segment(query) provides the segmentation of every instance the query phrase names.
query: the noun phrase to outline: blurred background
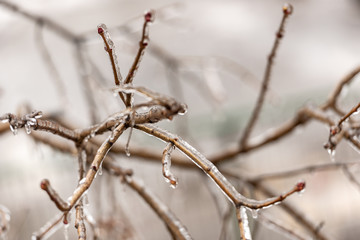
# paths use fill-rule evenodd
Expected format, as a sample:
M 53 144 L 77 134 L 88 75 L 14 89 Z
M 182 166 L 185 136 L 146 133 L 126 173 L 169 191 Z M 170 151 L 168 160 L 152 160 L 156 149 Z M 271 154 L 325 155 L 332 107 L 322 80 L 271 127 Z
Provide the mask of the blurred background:
M 153 0 L 107 0 L 11 1 L 18 9 L 11 8 L 6 2 L 0 0 L 0 114 L 15 113 L 25 106 L 61 117 L 77 128 L 84 128 L 122 109 L 121 101 L 112 95 L 113 80 L 110 62 L 96 29 L 98 24 L 105 22 L 115 44 L 121 72 L 125 76 L 135 56 L 140 38 L 144 12 L 149 9 L 157 11 L 155 21 L 150 27 L 150 42 L 133 83 L 174 97 L 188 105 L 187 115 L 157 124 L 179 135 L 207 156 L 211 156 L 237 144 L 253 107 L 260 88 L 265 67 L 282 15 L 283 1 L 195 0 L 191 1 Z M 334 1 L 289 1 L 295 9 L 287 22 L 285 33 L 276 56 L 266 103 L 253 137 L 281 124 L 292 117 L 301 106 L 322 104 L 340 79 L 359 65 L 360 5 L 356 0 Z M 47 178 L 64 199 L 71 195 L 77 184 L 77 157 L 62 153 L 36 142 L 21 129 L 15 137 L 10 131 L 0 136 L 0 203 L 10 211 L 10 229 L 4 239 L 28 239 L 59 211 L 39 187 L 40 180 Z M 173 167 L 173 171 L 179 179 L 179 186 L 174 191 L 164 180 L 161 173 L 161 163 L 119 155 L 117 159 L 123 167 L 133 169 L 135 174 L 175 212 L 195 239 L 221 239 L 222 214 L 226 211 L 228 202 L 202 172 Z M 360 191 L 338 170 L 315 172 L 266 182 L 278 195 L 289 189 L 300 179 L 305 180 L 308 186 L 302 195 L 295 195 L 286 200 L 315 225 L 330 239 L 359 239 Z M 107 232 L 102 239 L 171 239 L 166 227 L 137 194 L 105 173 L 97 177 L 88 194 L 88 211 Z M 313 120 L 282 140 L 247 154 L 243 154 L 220 167 L 240 176 L 253 176 L 331 162 L 329 155 L 322 147 L 328 136 L 328 127 Z M 297 232 L 306 240 L 312 236 L 276 205 L 261 212 L 266 216 Z M 253 239 L 291 239 L 259 218 L 253 219 L 249 211 L 250 225 L 253 230 Z M 150 148 L 161 153 L 166 144 L 135 130 L 129 146 Z M 358 160 L 359 154 L 345 143 L 338 145 L 335 157 L 338 162 Z M 346 110 L 359 103 L 359 83 L 355 80 L 341 102 Z M 236 219 L 234 215 L 227 227 L 227 239 L 237 239 Z M 64 239 L 66 234 L 62 228 L 49 239 Z M 66 230 L 70 240 L 76 237 L 76 232 L 72 225 Z M 231 179 L 235 186 L 251 193 L 242 182 Z M 357 177 L 360 172 L 357 164 L 350 169 Z M 128 135 L 127 131 L 120 141 L 124 145 Z M 91 113 L 95 108 L 97 116 L 92 117 Z M 89 94 L 95 101 L 88 103 Z M 254 196 L 263 199 L 262 195 Z

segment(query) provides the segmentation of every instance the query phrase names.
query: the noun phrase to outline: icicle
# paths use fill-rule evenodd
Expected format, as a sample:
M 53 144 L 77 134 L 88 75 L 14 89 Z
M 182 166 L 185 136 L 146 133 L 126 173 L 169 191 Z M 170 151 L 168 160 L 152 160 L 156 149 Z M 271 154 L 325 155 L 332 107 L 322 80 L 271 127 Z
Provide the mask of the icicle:
M 331 161 L 333 162 L 337 161 L 335 159 L 335 153 L 336 153 L 335 149 L 328 148 L 327 150 L 329 154 Z
M 10 124 L 9 127 L 10 125 L 10 129 L 14 135 L 17 135 L 17 127 Z
M 101 176 L 103 174 L 102 167 L 102 162 L 101 162 L 97 173 Z
M 258 215 L 259 209 L 250 209 L 250 211 L 252 215 L 253 219 L 259 218 L 258 217 Z
M 173 143 L 169 143 L 166 147 L 163 153 L 162 164 L 162 171 L 166 182 L 170 183 L 170 187 L 174 189 L 176 188 L 178 184 L 178 180 L 177 179 L 171 171 L 170 169 L 171 165 L 171 154 L 174 149 L 174 147 Z

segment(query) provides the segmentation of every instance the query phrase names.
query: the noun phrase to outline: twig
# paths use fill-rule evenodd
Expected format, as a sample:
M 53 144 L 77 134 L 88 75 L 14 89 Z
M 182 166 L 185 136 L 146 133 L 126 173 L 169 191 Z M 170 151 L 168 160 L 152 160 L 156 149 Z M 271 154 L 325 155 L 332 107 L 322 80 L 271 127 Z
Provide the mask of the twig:
M 292 239 L 305 240 L 305 238 L 304 238 L 297 233 L 292 229 L 290 229 L 286 227 L 284 227 L 284 225 L 277 222 L 273 220 L 275 218 L 271 218 L 264 215 L 266 214 L 259 214 L 259 218 L 257 219 L 262 222 L 264 226 L 268 227 L 272 226 L 277 229 L 281 233 L 288 236 Z
M 16 13 L 21 15 L 34 22 L 45 26 L 53 31 L 60 36 L 67 40 L 71 42 L 76 42 L 81 40 L 81 39 L 67 29 L 50 19 L 45 17 L 39 16 L 35 14 L 28 12 L 20 7 L 12 3 L 7 1 L 1 0 L 0 5 Z
M 281 178 L 293 177 L 300 174 L 307 173 L 308 173 L 331 170 L 341 168 L 345 166 L 349 166 L 353 165 L 360 164 L 360 162 L 358 161 L 353 161 L 349 162 L 336 162 L 321 164 L 304 167 L 292 170 L 286 171 L 277 172 L 259 175 L 253 178 L 251 178 L 251 182 L 258 182 L 276 179 Z
M 144 17 L 144 21 L 141 40 L 140 40 L 139 44 L 139 48 L 136 56 L 127 76 L 125 80 L 124 79 L 124 84 L 132 84 L 132 83 L 141 61 L 149 42 L 149 24 L 154 21 L 154 11 L 149 11 L 145 13 Z M 126 94 L 126 104 L 124 104 L 128 107 L 130 107 L 132 103 L 132 94 Z
M 189 144 L 176 135 L 172 134 L 161 129 L 148 124 L 140 125 L 136 124 L 135 128 L 161 139 L 166 142 L 172 143 L 181 151 L 187 156 L 200 168 L 212 179 L 213 179 L 218 186 L 228 197 L 232 202 L 236 206 L 244 206 L 253 209 L 260 209 L 274 204 L 282 201 L 289 196 L 296 192 L 299 192 L 303 190 L 305 186 L 305 182 L 300 182 L 292 189 L 286 193 L 278 197 L 272 198 L 266 200 L 260 201 L 249 199 L 240 194 L 235 188 L 208 159 L 199 152 Z
M 162 171 L 164 178 L 165 176 L 166 181 L 170 183 L 170 185 L 174 188 L 176 188 L 178 181 L 177 179 L 171 171 L 170 169 L 171 165 L 171 154 L 174 149 L 174 144 L 169 142 L 163 152 L 162 163 Z
M 46 239 L 59 229 L 62 225 L 62 220 L 64 216 L 64 214 L 62 213 L 58 213 L 54 218 L 50 220 L 41 228 L 36 232 L 32 234 L 32 240 L 33 238 L 37 240 Z
M 76 188 L 66 204 L 62 204 L 64 201 L 59 197 L 57 195 L 55 191 L 51 191 L 50 183 L 46 180 L 42 180 L 41 188 L 47 192 L 49 196 L 54 202 L 59 209 L 60 210 L 66 212 L 70 211 L 82 196 L 86 190 L 90 187 L 97 173 L 102 166 L 103 161 L 112 146 L 118 139 L 125 129 L 125 124 L 119 124 L 112 132 L 112 133 L 107 139 L 101 146 L 98 150 L 92 163 L 90 168 L 87 173 L 85 178 L 81 179 L 77 188 Z
M 188 232 L 186 228 L 175 215 L 171 212 L 169 208 L 165 205 L 151 192 L 141 183 L 133 177 L 125 177 L 126 183 L 142 197 L 164 222 L 167 226 L 171 233 L 175 235 L 179 239 L 184 240 L 188 240 L 192 239 L 191 235 Z
M 303 213 L 297 210 L 297 209 L 286 202 L 282 202 L 279 206 L 282 208 L 294 219 L 306 229 L 310 232 L 315 236 L 315 239 L 324 240 L 328 238 L 322 234 L 313 223 L 310 222 Z M 239 180 L 248 184 L 252 187 L 255 188 L 264 194 L 268 197 L 274 196 L 277 194 L 268 187 L 260 182 L 250 180 L 242 177 L 238 175 L 233 174 L 223 170 L 224 174 L 225 174 L 229 177 Z
M 102 38 L 104 42 L 105 46 L 104 48 L 105 50 L 109 55 L 114 77 L 115 85 L 119 86 L 123 84 L 123 81 L 118 64 L 117 56 L 115 50 L 115 46 L 112 40 L 105 24 L 102 24 L 98 25 L 97 30 L 99 34 Z M 126 106 L 126 102 L 125 98 L 121 92 L 119 92 L 119 96 Z
M 49 50 L 46 45 L 44 41 L 43 31 L 44 25 L 44 20 L 37 25 L 35 36 L 35 42 L 36 42 L 39 49 L 40 54 L 43 59 L 43 60 L 49 71 L 50 77 L 53 81 L 60 100 L 60 105 L 63 111 L 68 105 L 68 100 L 66 96 L 66 90 L 65 85 L 55 64 Z
M 293 7 L 289 4 L 283 5 L 283 17 L 280 24 L 275 40 L 273 47 L 269 56 L 268 55 L 268 60 L 263 80 L 261 89 L 254 109 L 250 118 L 246 126 L 243 134 L 240 141 L 240 146 L 245 147 L 252 130 L 256 123 L 260 113 L 265 97 L 266 92 L 268 88 L 268 84 L 270 80 L 271 72 L 273 65 L 274 58 L 276 54 L 281 39 L 282 39 L 284 32 L 285 23 L 287 19 L 293 11 Z
M 99 120 L 97 114 L 97 106 L 94 97 L 94 92 L 91 87 L 90 82 L 89 71 L 86 66 L 85 61 L 85 59 L 83 55 L 83 46 L 81 42 L 77 42 L 75 46 L 75 54 L 78 66 L 78 70 L 80 77 L 83 89 L 83 91 L 85 98 L 87 102 L 88 110 L 91 124 L 95 124 Z

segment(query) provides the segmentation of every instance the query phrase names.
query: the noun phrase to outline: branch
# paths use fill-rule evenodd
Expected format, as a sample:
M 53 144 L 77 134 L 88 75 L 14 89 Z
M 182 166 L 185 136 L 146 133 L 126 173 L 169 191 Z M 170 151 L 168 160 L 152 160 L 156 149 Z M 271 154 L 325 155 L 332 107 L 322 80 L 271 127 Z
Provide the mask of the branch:
M 208 160 L 208 159 L 189 144 L 176 135 L 172 134 L 161 129 L 150 125 L 137 125 L 133 126 L 137 129 L 147 133 L 156 137 L 166 142 L 172 143 L 175 146 L 187 156 L 214 181 L 217 185 L 231 201 L 235 206 L 244 206 L 253 209 L 260 209 L 282 201 L 289 196 L 296 192 L 302 191 L 306 184 L 302 182 L 297 184 L 295 187 L 285 194 L 278 197 L 260 201 L 249 199 L 240 194 L 235 188 L 220 172 L 213 163 Z
M 35 14 L 28 12 L 20 7 L 12 3 L 7 1 L 1 0 L 0 5 L 16 13 L 21 15 L 26 18 L 38 24 L 46 26 L 60 36 L 67 40 L 71 42 L 75 42 L 80 41 L 80 38 L 71 32 L 67 29 L 50 19 L 45 17 L 39 16 Z
M 273 65 L 274 58 L 278 49 L 280 41 L 283 37 L 285 24 L 286 20 L 290 15 L 293 11 L 293 7 L 289 4 L 283 5 L 283 17 L 280 24 L 275 40 L 273 47 L 269 56 L 268 55 L 268 60 L 263 80 L 262 85 L 255 107 L 249 120 L 246 126 L 243 134 L 240 141 L 240 145 L 244 147 L 247 145 L 247 141 L 253 128 L 255 125 L 259 116 L 265 97 L 266 92 L 268 88 L 268 84 L 270 80 L 271 72 Z
M 145 50 L 148 45 L 149 41 L 149 24 L 154 21 L 154 11 L 149 11 L 145 13 L 144 17 L 144 21 L 141 40 L 140 40 L 139 44 L 139 48 L 136 56 L 127 76 L 125 80 L 124 79 L 124 84 L 132 84 L 134 78 L 139 66 L 145 51 Z M 132 94 L 127 94 L 126 97 L 126 107 L 130 107 L 132 103 Z

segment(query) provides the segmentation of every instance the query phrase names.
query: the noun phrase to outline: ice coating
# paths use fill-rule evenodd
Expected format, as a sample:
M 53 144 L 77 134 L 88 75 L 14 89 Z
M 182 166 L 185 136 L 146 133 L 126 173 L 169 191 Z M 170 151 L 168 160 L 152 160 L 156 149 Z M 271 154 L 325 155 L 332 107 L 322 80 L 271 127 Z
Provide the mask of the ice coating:
M 104 50 L 108 52 L 111 59 L 111 61 L 113 65 L 113 70 L 115 71 L 116 77 L 118 82 L 117 85 L 121 85 L 119 84 L 122 83 L 122 77 L 121 75 L 117 57 L 115 49 L 115 45 L 111 38 L 111 37 L 108 31 L 107 30 L 107 26 L 104 24 L 99 24 L 97 27 L 97 29 L 98 33 L 102 36 L 104 43 Z
M 162 163 L 163 167 L 162 169 L 163 175 L 165 178 L 166 182 L 170 183 L 170 186 L 175 189 L 177 187 L 178 181 L 177 179 L 171 171 L 170 169 L 171 165 L 171 154 L 174 148 L 174 145 L 171 143 L 169 143 L 165 149 L 163 154 Z
M 250 240 L 252 239 L 251 232 L 249 227 L 248 216 L 247 216 L 245 207 L 240 207 L 240 213 L 243 224 L 244 234 L 245 232 L 245 240 Z

